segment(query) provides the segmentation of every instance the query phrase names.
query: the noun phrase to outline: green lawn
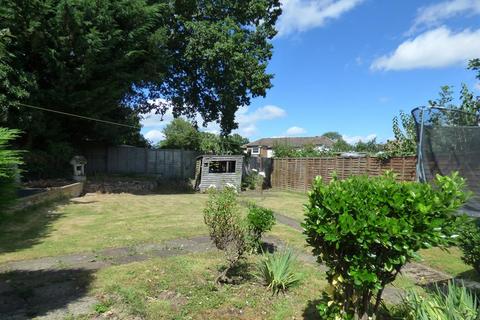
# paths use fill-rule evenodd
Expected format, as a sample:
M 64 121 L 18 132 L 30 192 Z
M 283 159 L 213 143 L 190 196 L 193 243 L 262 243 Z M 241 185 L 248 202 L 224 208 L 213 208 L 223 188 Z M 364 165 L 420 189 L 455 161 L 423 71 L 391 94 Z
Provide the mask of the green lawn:
M 445 272 L 453 276 L 478 281 L 480 280 L 480 278 L 471 266 L 467 265 L 461 260 L 462 254 L 461 250 L 457 247 L 453 247 L 446 250 L 438 248 L 433 248 L 425 250 L 420 250 L 420 255 L 422 259 L 420 262 L 427 265 L 431 267 Z
M 190 237 L 208 234 L 204 225 L 202 210 L 208 195 L 202 194 L 170 194 L 148 195 L 116 194 L 89 194 L 84 197 L 53 203 L 10 215 L 3 221 L 0 234 L 0 263 L 11 261 L 72 253 L 93 251 L 113 247 L 133 246 L 141 243 L 158 242 L 183 237 Z M 302 193 L 275 191 L 266 191 L 262 194 L 250 191 L 242 193 L 240 197 L 242 203 L 251 201 L 293 218 L 300 222 L 303 218 L 303 205 L 307 200 L 307 196 Z M 461 252 L 456 248 L 451 248 L 448 252 L 435 248 L 420 251 L 424 263 L 455 276 L 460 275 L 472 278 L 472 268 L 461 262 Z M 303 235 L 298 231 L 285 225 L 277 224 L 270 234 L 282 239 L 295 248 L 308 252 Z
M 222 263 L 222 254 L 213 252 L 165 258 L 105 268 L 96 273 L 90 291 L 102 302 L 96 308 L 98 312 L 108 311 L 119 318 L 174 319 L 228 319 L 232 318 L 255 319 L 289 319 L 312 318 L 315 312 L 309 301 L 318 298 L 325 285 L 324 274 L 313 264 L 299 262 L 298 269 L 302 276 L 301 284 L 285 295 L 273 296 L 253 277 L 238 285 L 213 286 L 213 281 Z M 207 198 L 206 194 L 165 194 L 159 195 L 103 194 L 90 194 L 84 197 L 44 205 L 7 216 L 0 228 L 0 263 L 18 260 L 100 250 L 106 248 L 131 246 L 143 243 L 155 243 L 182 237 L 186 238 L 207 234 L 202 212 Z M 301 222 L 306 195 L 299 193 L 267 191 L 262 195 L 249 192 L 241 194 L 242 205 L 251 200 Z M 456 247 L 447 252 L 434 248 L 421 251 L 423 263 L 456 276 L 474 278 L 471 268 L 460 261 L 461 253 Z M 301 232 L 285 225 L 276 224 L 268 235 L 279 238 L 300 252 L 306 253 L 310 251 Z M 401 276 L 392 285 L 398 288 L 410 288 L 415 287 L 411 280 Z M 258 256 L 248 256 L 248 268 L 252 275 Z
M 131 246 L 142 243 L 156 242 L 183 237 L 190 237 L 208 233 L 204 225 L 202 212 L 207 196 L 203 194 L 141 195 L 121 194 L 89 194 L 83 197 L 42 206 L 9 215 L 1 226 L 0 239 L 0 263 L 14 260 L 27 259 L 48 256 L 55 256 L 70 253 L 97 250 L 105 248 Z
M 265 191 L 261 194 L 258 192 L 249 191 L 242 193 L 241 198 L 247 201 L 252 201 L 260 205 L 271 209 L 276 212 L 295 219 L 299 221 L 303 221 L 304 211 L 304 206 L 308 200 L 306 193 L 279 191 Z

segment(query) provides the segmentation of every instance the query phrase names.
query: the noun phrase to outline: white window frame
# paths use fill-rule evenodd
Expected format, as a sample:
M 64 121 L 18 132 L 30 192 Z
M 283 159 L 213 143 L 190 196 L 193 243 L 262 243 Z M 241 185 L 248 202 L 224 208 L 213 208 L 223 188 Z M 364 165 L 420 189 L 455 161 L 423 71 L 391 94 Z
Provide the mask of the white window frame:
M 260 149 L 262 149 L 258 146 L 259 147 L 252 147 L 251 150 L 251 154 L 255 154 L 256 155 L 260 154 Z M 256 152 L 253 150 L 257 149 L 257 152 Z

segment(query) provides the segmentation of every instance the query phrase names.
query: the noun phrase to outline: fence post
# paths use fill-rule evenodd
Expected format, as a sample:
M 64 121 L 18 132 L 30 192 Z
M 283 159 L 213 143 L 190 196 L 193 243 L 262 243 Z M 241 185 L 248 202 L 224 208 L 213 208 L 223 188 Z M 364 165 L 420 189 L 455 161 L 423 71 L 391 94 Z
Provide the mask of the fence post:
M 144 165 L 144 172 L 147 176 L 148 172 L 148 150 L 145 146 L 144 151 L 145 156 Z
M 185 160 L 184 154 L 185 150 L 182 149 L 180 153 L 180 159 L 181 169 L 180 174 L 183 180 L 185 178 L 185 174 L 184 173 L 185 169 L 185 165 L 184 158 Z
M 308 158 L 303 161 L 304 167 L 304 191 L 306 192 L 308 189 L 307 184 L 308 186 L 308 162 L 311 160 Z

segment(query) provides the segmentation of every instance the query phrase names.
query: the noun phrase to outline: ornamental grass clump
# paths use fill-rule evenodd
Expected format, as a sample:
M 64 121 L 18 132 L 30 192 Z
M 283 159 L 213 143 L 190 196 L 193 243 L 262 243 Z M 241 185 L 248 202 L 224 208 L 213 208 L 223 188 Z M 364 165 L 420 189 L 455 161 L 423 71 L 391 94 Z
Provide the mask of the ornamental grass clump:
M 227 263 L 226 267 L 217 278 L 216 282 L 231 282 L 231 278 L 229 272 L 236 267 L 246 251 L 247 247 L 245 224 L 240 214 L 236 188 L 227 186 L 221 190 L 209 189 L 209 196 L 206 207 L 204 210 L 204 221 L 209 230 L 210 237 L 217 248 L 225 253 Z
M 295 271 L 296 259 L 291 250 L 286 248 L 285 250 L 273 253 L 264 253 L 261 261 L 259 262 L 258 267 L 257 277 L 262 280 L 273 293 L 277 295 L 280 291 L 284 292 L 299 282 L 299 276 Z
M 363 176 L 340 180 L 335 178 L 327 185 L 317 176 L 309 195 L 309 202 L 306 207 L 306 217 L 303 225 L 308 243 L 313 249 L 313 254 L 328 267 L 327 276 L 330 294 L 325 294 L 317 308 L 322 319 L 367 319 L 377 314 L 381 303 L 382 293 L 386 285 L 394 281 L 402 266 L 413 259 L 419 249 L 450 244 L 454 241 L 458 218 L 453 213 L 465 203 L 467 196 L 465 189 L 465 181 L 456 173 L 449 176 L 437 176 L 433 185 L 414 182 L 398 182 L 392 173 L 387 173 L 383 176 L 370 178 Z
M 433 292 L 426 295 L 422 295 L 413 290 L 408 293 L 404 300 L 402 307 L 404 311 L 402 318 L 408 320 L 478 320 L 480 316 L 479 303 L 475 294 L 465 287 L 452 281 L 448 283 L 445 288 L 441 288 L 437 287 Z

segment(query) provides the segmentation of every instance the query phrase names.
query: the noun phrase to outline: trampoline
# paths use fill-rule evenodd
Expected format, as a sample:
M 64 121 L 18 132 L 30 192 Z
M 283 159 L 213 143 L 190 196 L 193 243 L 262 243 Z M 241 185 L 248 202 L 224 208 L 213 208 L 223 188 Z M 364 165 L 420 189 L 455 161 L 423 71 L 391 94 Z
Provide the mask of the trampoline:
M 418 148 L 417 173 L 418 179 L 423 182 L 431 181 L 437 174 L 448 175 L 453 171 L 458 171 L 460 175 L 466 179 L 468 187 L 473 194 L 470 200 L 463 209 L 469 216 L 480 217 L 480 123 L 479 115 L 458 110 L 435 107 L 420 107 L 411 110 L 416 123 Z

